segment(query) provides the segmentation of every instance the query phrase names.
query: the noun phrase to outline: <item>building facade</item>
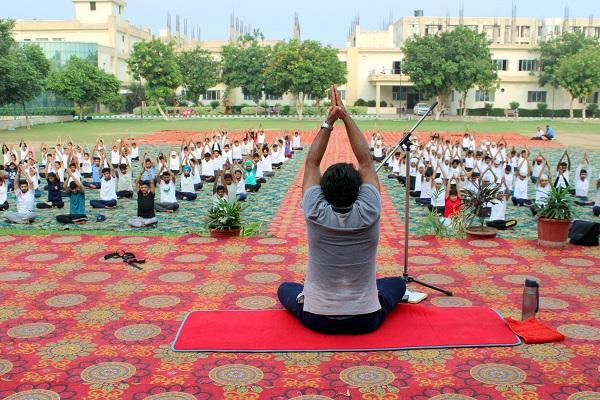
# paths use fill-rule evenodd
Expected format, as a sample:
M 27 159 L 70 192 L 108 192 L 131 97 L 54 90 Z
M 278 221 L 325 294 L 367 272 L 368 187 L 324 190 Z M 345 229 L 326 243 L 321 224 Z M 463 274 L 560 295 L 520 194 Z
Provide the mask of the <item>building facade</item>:
M 152 35 L 149 29 L 133 26 L 125 18 L 126 1 L 120 0 L 72 0 L 75 10 L 75 20 L 19 20 L 15 21 L 14 37 L 17 42 L 38 44 L 55 66 L 61 66 L 73 55 L 96 61 L 98 67 L 114 75 L 126 85 L 132 81 L 127 68 L 127 61 L 135 43 L 152 39 Z
M 407 39 L 415 35 L 426 36 L 450 30 L 461 25 L 486 34 L 489 40 L 493 59 L 498 68 L 499 84 L 495 90 L 488 93 L 475 88 L 467 94 L 467 109 L 483 108 L 486 103 L 492 103 L 494 108 L 508 108 L 510 103 L 516 101 L 525 109 L 536 109 L 538 103 L 545 102 L 550 110 L 569 109 L 570 97 L 564 90 L 550 87 L 540 87 L 535 73 L 539 67 L 535 50 L 541 41 L 559 36 L 566 32 L 581 32 L 590 37 L 600 38 L 600 19 L 556 18 L 517 18 L 514 11 L 510 18 L 436 17 L 425 16 L 422 11 L 415 11 L 415 15 L 401 18 L 376 31 L 363 31 L 357 19 L 351 27 L 345 47 L 339 49 L 339 59 L 347 64 L 347 84 L 340 87 L 343 98 L 351 105 L 358 99 L 374 100 L 378 106 L 369 111 L 380 114 L 394 114 L 403 109 L 409 112 L 416 103 L 427 100 L 415 88 L 409 77 L 402 72 L 403 55 L 401 49 Z M 126 2 L 122 0 L 72 0 L 75 10 L 75 19 L 62 21 L 16 21 L 14 35 L 18 42 L 39 44 L 54 65 L 60 66 L 72 55 L 89 59 L 105 71 L 112 73 L 126 85 L 132 81 L 126 63 L 135 43 L 153 38 L 150 30 L 131 25 L 125 18 Z M 200 47 L 209 50 L 216 59 L 220 59 L 222 46 L 251 31 L 251 27 L 231 15 L 229 40 L 203 41 L 192 27 L 188 34 L 187 20 L 181 30 L 178 15 L 175 31 L 171 28 L 170 15 L 166 29 L 161 29 L 158 38 L 175 42 L 177 49 Z M 200 102 L 222 101 L 227 89 L 222 83 L 208 90 Z M 228 101 L 234 105 L 253 104 L 251 100 L 238 88 L 228 91 Z M 291 96 L 274 97 L 265 93 L 264 102 L 271 106 L 288 104 L 295 105 L 295 99 Z M 459 95 L 453 92 L 448 100 L 447 114 L 455 114 L 459 106 Z M 296 14 L 292 27 L 292 37 L 300 38 L 300 23 Z M 598 102 L 598 93 L 594 93 L 589 102 Z M 581 108 L 582 104 L 576 101 L 575 108 Z M 265 40 L 264 44 L 273 44 L 277 42 Z
M 512 101 L 518 102 L 521 108 L 536 110 L 538 103 L 546 103 L 551 110 L 568 109 L 570 105 L 570 97 L 566 90 L 540 86 L 535 72 L 539 70 L 538 56 L 535 50 L 540 42 L 559 36 L 566 32 L 582 32 L 589 37 L 600 38 L 600 19 L 568 19 L 502 18 L 428 17 L 417 11 L 413 17 L 403 17 L 383 30 L 375 31 L 363 31 L 358 23 L 352 26 L 345 49 L 340 49 L 340 59 L 347 61 L 348 75 L 347 93 L 350 104 L 358 99 L 382 101 L 397 108 L 410 110 L 416 103 L 425 100 L 415 89 L 408 76 L 402 73 L 403 55 L 401 49 L 407 39 L 415 35 L 422 36 L 432 35 L 451 30 L 460 25 L 486 34 L 489 40 L 492 57 L 498 69 L 499 85 L 495 91 L 487 92 L 472 89 L 467 95 L 467 109 L 483 108 L 486 103 L 492 103 L 495 108 L 508 108 Z M 460 101 L 458 93 L 452 93 L 448 103 L 448 114 L 456 114 Z M 598 92 L 588 102 L 598 103 Z M 582 108 L 582 102 L 575 102 L 575 108 Z M 378 106 L 380 113 L 387 111 Z

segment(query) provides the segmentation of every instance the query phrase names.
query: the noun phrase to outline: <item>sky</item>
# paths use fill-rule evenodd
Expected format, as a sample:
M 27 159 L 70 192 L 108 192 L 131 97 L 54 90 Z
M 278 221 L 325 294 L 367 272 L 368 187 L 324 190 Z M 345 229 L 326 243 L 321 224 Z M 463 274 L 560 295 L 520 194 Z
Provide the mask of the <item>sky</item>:
M 183 18 L 188 18 L 188 26 L 200 27 L 203 40 L 220 40 L 228 38 L 229 17 L 232 11 L 245 23 L 261 30 L 267 39 L 289 39 L 292 33 L 294 11 L 299 13 L 303 39 L 314 39 L 336 46 L 344 46 L 350 23 L 356 15 L 360 15 L 360 22 L 362 30 L 375 30 L 380 28 L 382 21 L 392 14 L 394 20 L 413 14 L 414 9 L 422 9 L 427 16 L 458 16 L 461 1 L 431 0 L 404 1 L 394 0 L 348 0 L 342 1 L 324 0 L 219 0 L 215 1 L 195 0 L 129 0 L 125 16 L 132 24 L 150 28 L 155 35 L 159 29 L 166 27 L 167 12 L 171 12 L 175 27 L 175 14 L 180 14 L 183 31 Z M 25 19 L 74 19 L 74 9 L 70 0 L 0 0 L 0 18 Z M 587 18 L 592 14 L 600 19 L 600 1 L 539 0 L 515 1 L 518 17 L 562 17 L 567 3 L 570 9 L 570 16 Z M 511 2 L 504 0 L 462 0 L 465 16 L 488 16 L 509 17 L 511 13 Z

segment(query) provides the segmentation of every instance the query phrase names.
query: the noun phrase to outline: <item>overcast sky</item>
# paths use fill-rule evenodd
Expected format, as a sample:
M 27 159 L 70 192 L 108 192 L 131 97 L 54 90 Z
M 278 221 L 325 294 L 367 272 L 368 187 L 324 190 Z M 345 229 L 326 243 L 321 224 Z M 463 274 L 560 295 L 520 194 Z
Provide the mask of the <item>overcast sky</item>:
M 414 8 L 424 9 L 425 15 L 445 16 L 448 12 L 452 17 L 459 14 L 459 1 L 427 0 L 404 1 L 394 0 L 347 0 L 343 1 L 303 0 L 296 1 L 276 0 L 219 0 L 215 1 L 195 0 L 128 0 L 126 18 L 135 25 L 149 27 L 155 34 L 166 25 L 167 12 L 181 15 L 183 28 L 183 18 L 188 18 L 188 26 L 201 27 L 203 40 L 226 39 L 228 35 L 229 15 L 233 11 L 247 24 L 261 29 L 267 39 L 285 39 L 291 36 L 294 11 L 299 13 L 303 39 L 316 39 L 328 44 L 339 46 L 344 44 L 349 25 L 355 15 L 360 15 L 361 27 L 366 30 L 378 29 L 383 19 L 388 19 L 391 11 L 395 20 L 404 15 L 412 15 Z M 74 17 L 74 9 L 70 0 L 0 0 L 0 18 L 27 19 L 70 19 Z M 588 18 L 591 13 L 600 19 L 600 1 L 538 0 L 522 1 L 517 1 L 517 16 L 550 17 L 563 17 L 565 5 L 569 4 L 571 16 Z M 494 16 L 505 17 L 511 15 L 511 2 L 504 0 L 463 0 L 465 16 Z

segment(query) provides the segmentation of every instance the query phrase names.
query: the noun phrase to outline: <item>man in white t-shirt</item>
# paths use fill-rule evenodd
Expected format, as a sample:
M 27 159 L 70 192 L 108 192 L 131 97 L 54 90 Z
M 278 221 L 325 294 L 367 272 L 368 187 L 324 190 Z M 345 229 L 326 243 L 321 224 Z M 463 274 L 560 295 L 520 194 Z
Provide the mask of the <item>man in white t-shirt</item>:
M 161 179 L 159 184 L 160 198 L 160 202 L 155 203 L 155 211 L 160 212 L 164 212 L 171 213 L 175 211 L 179 208 L 179 204 L 177 203 L 176 194 L 175 175 L 168 169 L 161 173 Z
M 117 180 L 116 191 L 117 189 L 117 198 L 119 199 L 124 198 L 133 199 L 133 181 L 131 168 L 128 159 L 126 159 L 126 164 L 120 164 L 119 168 L 116 172 Z
M 23 167 L 19 164 L 14 186 L 19 186 L 15 190 L 17 212 L 6 211 L 4 214 L 5 219 L 9 222 L 17 224 L 25 224 L 32 223 L 35 219 L 36 215 L 34 211 L 34 203 L 35 199 L 34 194 L 33 183 L 28 174 L 23 172 Z M 20 180 L 22 174 L 25 177 L 25 181 Z
M 191 166 L 185 165 L 183 168 L 183 173 L 180 177 L 180 191 L 176 191 L 176 199 L 181 200 L 193 201 L 196 200 L 197 196 L 195 192 L 193 172 Z
M 496 201 L 491 204 L 491 211 L 489 221 L 487 222 L 487 226 L 502 230 L 511 229 L 518 224 L 516 219 L 506 220 L 506 215 L 507 201 L 511 198 L 510 191 L 503 177 L 502 179 L 503 187 L 498 191 Z
M 90 206 L 93 208 L 109 209 L 113 209 L 117 207 L 116 180 L 112 167 L 112 163 L 107 167 L 102 169 L 102 174 L 100 190 L 100 200 L 90 200 Z

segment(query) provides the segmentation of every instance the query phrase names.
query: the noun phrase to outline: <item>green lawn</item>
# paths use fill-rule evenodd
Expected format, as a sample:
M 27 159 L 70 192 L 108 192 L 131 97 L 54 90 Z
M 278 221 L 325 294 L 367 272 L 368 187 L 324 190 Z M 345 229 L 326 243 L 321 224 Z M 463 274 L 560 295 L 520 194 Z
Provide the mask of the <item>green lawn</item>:
M 190 131 L 201 131 L 219 129 L 235 130 L 261 126 L 266 129 L 309 130 L 316 128 L 320 120 L 274 119 L 250 119 L 240 118 L 238 119 L 206 119 L 184 120 L 101 120 L 84 123 L 74 122 L 35 126 L 29 131 L 23 128 L 15 131 L 0 131 L 0 142 L 15 143 L 22 138 L 34 142 L 53 142 L 58 138 L 72 137 L 76 142 L 87 143 L 94 142 L 97 136 L 102 135 L 106 140 L 112 137 L 137 136 L 168 129 Z M 421 125 L 420 130 L 433 130 L 459 132 L 468 128 L 472 131 L 492 133 L 497 132 L 512 132 L 533 135 L 536 127 L 548 123 L 554 127 L 558 134 L 595 134 L 600 132 L 600 124 L 596 122 L 564 121 L 498 121 L 494 120 L 484 121 L 437 121 L 427 120 Z M 414 121 L 367 120 L 357 122 L 363 130 L 379 129 L 385 131 L 399 131 L 412 126 Z

